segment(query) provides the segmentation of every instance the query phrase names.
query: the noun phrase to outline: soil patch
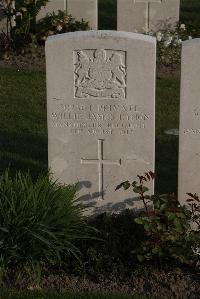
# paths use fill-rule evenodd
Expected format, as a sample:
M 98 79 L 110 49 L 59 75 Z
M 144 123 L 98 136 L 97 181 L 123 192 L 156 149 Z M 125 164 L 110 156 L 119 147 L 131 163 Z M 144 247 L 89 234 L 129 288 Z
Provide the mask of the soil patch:
M 200 298 L 200 273 L 190 273 L 179 268 L 170 271 L 162 270 L 151 270 L 143 268 L 142 273 L 135 273 L 125 278 L 120 278 L 115 276 L 105 277 L 99 277 L 94 279 L 90 279 L 86 277 L 80 277 L 70 276 L 63 273 L 51 275 L 44 275 L 41 279 L 41 283 L 36 285 L 29 280 L 21 279 L 19 284 L 13 284 L 13 282 L 7 283 L 6 287 L 11 288 L 29 289 L 34 290 L 38 289 L 46 291 L 53 290 L 60 292 L 73 292 L 77 293 L 79 292 L 84 293 L 88 292 L 92 293 L 111 294 L 121 294 L 134 295 L 138 294 L 152 298 L 154 297 L 159 298 L 188 298 L 195 299 Z
M 14 52 L 7 52 L 2 55 L 1 54 L 0 62 L 0 66 L 7 67 L 11 67 L 9 66 L 15 67 L 19 69 L 45 69 L 46 64 L 45 61 L 45 48 L 43 47 L 36 47 L 38 48 L 29 49 L 18 54 Z

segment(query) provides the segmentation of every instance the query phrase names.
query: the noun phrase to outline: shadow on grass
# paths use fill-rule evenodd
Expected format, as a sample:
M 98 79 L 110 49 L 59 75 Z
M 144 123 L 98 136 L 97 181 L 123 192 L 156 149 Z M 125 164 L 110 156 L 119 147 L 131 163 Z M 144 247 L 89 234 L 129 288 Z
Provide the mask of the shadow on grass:
M 180 17 L 181 23 L 186 23 L 186 24 L 190 23 L 194 25 L 192 26 L 196 26 L 199 27 L 200 21 L 200 1 L 198 0 L 181 0 L 180 13 Z
M 6 168 L 10 168 L 11 174 L 19 170 L 23 172 L 30 172 L 32 177 L 36 177 L 41 173 L 47 172 L 48 166 L 48 160 L 47 145 L 48 141 L 47 138 L 35 135 L 25 134 L 18 134 L 4 131 L 0 131 L 0 142 L 1 146 L 0 157 L 0 172 L 3 172 Z
M 177 136 L 166 136 L 162 135 L 159 139 L 156 139 L 156 172 L 155 170 L 156 176 L 156 185 L 155 187 L 156 193 L 170 193 L 175 192 L 177 195 L 177 190 L 178 182 L 177 184 L 178 176 L 178 140 Z
M 99 0 L 98 3 L 99 8 L 98 11 L 99 15 L 98 16 L 99 30 L 116 30 L 117 28 L 117 0 Z

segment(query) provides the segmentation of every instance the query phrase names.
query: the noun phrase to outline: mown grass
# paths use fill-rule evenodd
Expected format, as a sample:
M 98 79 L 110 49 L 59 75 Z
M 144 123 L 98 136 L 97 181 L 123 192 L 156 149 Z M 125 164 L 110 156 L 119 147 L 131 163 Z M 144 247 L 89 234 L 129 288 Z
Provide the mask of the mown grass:
M 6 291 L 0 290 L 0 298 L 3 299 L 145 299 L 145 297 L 137 296 L 132 296 L 114 295 L 102 295 L 82 294 L 65 294 L 51 293 L 28 291 Z
M 45 169 L 47 169 L 47 133 L 46 110 L 46 96 L 45 75 L 45 71 L 19 71 L 15 68 L 7 69 L 0 69 L 0 109 L 1 113 L 0 122 L 0 169 L 1 171 L 8 167 L 13 171 L 19 169 L 23 171 L 30 171 L 33 176 L 36 176 Z
M 100 0 L 98 1 L 99 7 L 99 11 L 98 9 L 99 14 L 98 19 L 99 17 L 99 29 L 102 30 L 109 30 L 116 29 L 117 27 L 117 0 Z
M 0 109 L 1 113 L 0 124 L 0 172 L 9 167 L 11 171 L 15 172 L 16 170 L 29 171 L 34 178 L 40 173 L 47 169 L 48 165 L 47 158 L 47 129 L 46 106 L 46 96 L 45 71 L 27 70 L 19 70 L 12 68 L 0 68 Z M 160 192 L 175 191 L 177 187 L 177 164 L 178 138 L 175 136 L 169 136 L 164 133 L 166 129 L 178 128 L 179 94 L 179 78 L 162 77 L 157 79 L 156 119 L 156 172 L 158 176 L 156 183 L 156 190 Z
M 161 193 L 170 192 L 177 192 L 178 178 L 178 137 L 176 136 L 166 134 L 165 131 L 170 129 L 179 128 L 179 114 L 180 92 L 180 77 L 173 77 L 165 76 L 167 77 L 157 78 L 156 103 L 156 166 L 155 171 L 157 176 L 156 183 L 156 192 Z

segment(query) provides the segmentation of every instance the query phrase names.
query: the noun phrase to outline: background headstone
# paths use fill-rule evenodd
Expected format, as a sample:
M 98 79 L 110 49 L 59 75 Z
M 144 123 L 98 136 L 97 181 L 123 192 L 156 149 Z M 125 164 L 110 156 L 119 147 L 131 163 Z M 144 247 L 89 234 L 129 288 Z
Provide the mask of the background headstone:
M 180 0 L 118 0 L 118 30 L 133 32 L 137 31 L 140 32 L 157 31 L 165 28 L 169 26 L 173 28 L 179 20 Z
M 89 22 L 89 24 L 90 28 L 94 30 L 98 29 L 98 0 L 67 0 L 67 9 L 68 13 L 78 20 L 82 20 L 82 19 Z
M 183 43 L 182 53 L 181 94 L 180 109 L 179 154 L 179 200 L 183 203 L 188 197 L 185 193 L 196 193 L 200 196 L 200 177 L 199 173 L 200 169 L 200 58 L 200 39 L 196 39 L 191 41 L 187 41 Z
M 0 0 L 0 33 L 2 32 L 7 33 L 7 30 L 10 31 L 10 27 L 8 23 L 8 29 L 7 26 L 7 19 L 4 12 L 4 6 L 2 2 Z M 13 17 L 11 20 L 11 25 L 14 26 L 15 26 L 15 20 Z M 12 2 L 12 6 L 14 9 L 15 5 L 15 2 Z
M 113 211 L 117 212 L 128 207 L 139 207 L 138 200 L 131 191 L 114 191 L 116 186 L 123 181 L 137 179 L 137 175 L 149 171 L 154 171 L 155 123 L 155 77 L 156 55 L 156 38 L 138 34 L 112 31 L 89 31 L 83 32 L 69 33 L 47 39 L 46 48 L 47 76 L 49 165 L 56 178 L 65 183 L 72 183 L 79 182 L 79 195 L 84 204 L 94 205 L 92 213 L 98 213 L 106 211 Z M 153 193 L 153 183 L 150 183 L 150 193 Z
M 45 17 L 46 15 L 46 14 L 55 12 L 56 13 L 59 11 L 57 10 L 62 10 L 62 11 L 66 10 L 66 0 L 50 0 L 47 4 L 46 6 L 42 7 L 38 15 L 37 16 L 37 20 L 39 20 Z
M 76 19 L 80 21 L 83 19 L 84 21 L 88 21 L 91 29 L 97 29 L 98 19 L 98 1 L 96 0 L 50 0 L 52 1 L 48 2 L 46 6 L 42 8 L 37 17 L 37 20 L 39 20 L 44 17 L 45 17 L 47 13 L 57 12 L 59 10 L 63 10 L 61 11 L 67 10 L 69 14 L 70 14 Z
M 7 29 L 6 23 L 7 23 L 5 15 L 3 10 L 3 6 L 1 2 L 0 3 L 0 32 L 4 31 L 5 33 Z

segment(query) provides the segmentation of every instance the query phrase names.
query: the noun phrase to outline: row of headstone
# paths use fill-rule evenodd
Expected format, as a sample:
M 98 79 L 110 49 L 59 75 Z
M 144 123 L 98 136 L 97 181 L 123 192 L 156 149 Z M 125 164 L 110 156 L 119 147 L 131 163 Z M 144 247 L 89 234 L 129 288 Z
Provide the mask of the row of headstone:
M 170 29 L 174 28 L 179 20 L 180 0 L 118 0 L 118 30 L 133 32 L 137 31 L 140 32 L 148 32 L 153 31 L 155 32 L 162 29 L 170 28 Z
M 136 32 L 136 31 L 140 32 L 157 31 L 168 27 L 172 28 L 176 25 L 179 20 L 180 0 L 117 0 L 118 11 L 117 15 L 118 29 L 120 31 Z M 84 20 L 89 22 L 90 29 L 98 30 L 98 0 L 50 0 L 45 7 L 42 8 L 37 17 L 37 21 L 41 19 L 48 13 L 56 12 L 59 10 L 63 10 L 63 11 L 67 9 L 68 13 L 78 20 L 84 19 Z M 5 19 L 2 14 L 2 10 L 0 8 L 0 29 L 5 26 Z
M 155 31 L 166 28 L 172 28 L 176 25 L 179 20 L 180 0 L 117 0 L 117 15 L 118 31 L 139 32 L 144 32 Z M 46 13 L 54 11 L 59 9 L 63 10 L 67 9 L 70 14 L 74 17 L 79 20 L 83 19 L 89 21 L 90 28 L 96 30 L 98 29 L 98 0 L 51 0 L 39 15 L 39 18 L 45 17 Z
M 47 4 L 46 6 L 42 7 L 38 15 L 37 16 L 37 21 L 41 20 L 43 18 L 48 14 L 55 12 L 56 14 L 59 10 L 63 11 L 67 10 L 69 14 L 70 14 L 76 19 L 80 21 L 83 19 L 84 20 L 89 22 L 89 25 L 91 29 L 97 29 L 98 25 L 98 0 L 50 0 Z M 2 3 L 0 0 L 0 32 L 4 31 L 5 32 L 7 28 L 6 27 L 7 23 L 5 15 L 3 9 L 4 8 Z
M 89 31 L 87 32 L 75 32 L 49 38 L 46 45 L 47 79 L 48 111 L 49 165 L 56 178 L 63 183 L 72 183 L 79 182 L 79 196 L 81 201 L 90 207 L 90 213 L 94 214 L 104 212 L 118 212 L 126 208 L 139 208 L 138 198 L 130 191 L 122 191 L 114 192 L 116 185 L 127 179 L 134 180 L 140 174 L 150 171 L 154 171 L 155 154 L 155 80 L 156 58 L 156 38 L 140 34 L 111 31 Z M 200 193 L 199 173 L 200 163 L 200 129 L 199 125 L 200 113 L 199 97 L 200 93 L 200 65 L 199 61 L 200 51 L 200 39 L 183 42 L 180 122 L 179 171 L 179 201 L 184 204 L 187 197 L 186 192 Z M 153 182 L 150 186 L 150 194 L 154 191 Z

